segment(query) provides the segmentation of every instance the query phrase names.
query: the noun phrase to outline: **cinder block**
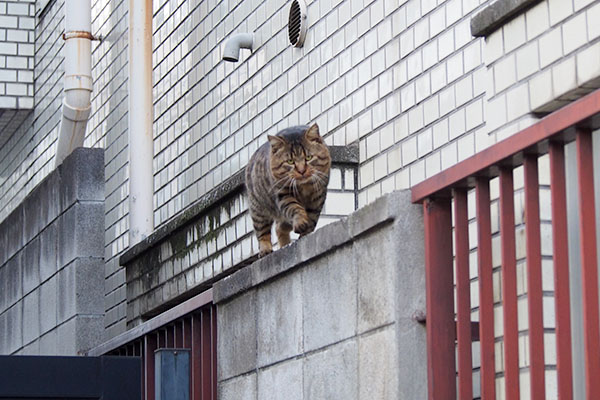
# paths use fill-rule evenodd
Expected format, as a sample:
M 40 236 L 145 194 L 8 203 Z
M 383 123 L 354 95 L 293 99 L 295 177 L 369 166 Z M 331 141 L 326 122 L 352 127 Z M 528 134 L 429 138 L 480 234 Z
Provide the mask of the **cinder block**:
M 304 331 L 304 351 L 314 350 L 350 337 L 356 333 L 357 292 L 357 271 L 349 247 L 340 247 L 338 251 L 314 261 L 313 263 L 302 270 Z
M 258 399 L 263 400 L 278 400 L 282 399 L 289 400 L 303 400 L 303 360 L 291 360 L 266 369 L 259 370 L 258 377 Z
M 256 373 L 251 374 L 229 380 L 225 382 L 219 382 L 218 387 L 218 398 L 222 400 L 251 400 L 256 399 L 257 389 L 257 377 Z
M 76 261 L 73 261 L 59 271 L 55 278 L 58 286 L 57 294 L 58 298 L 56 303 L 57 307 L 57 323 L 61 324 L 75 316 L 76 312 L 77 299 L 76 282 Z
M 244 373 L 256 368 L 257 352 L 257 330 L 255 313 L 256 309 L 256 294 L 253 290 L 226 303 L 219 304 L 217 311 L 218 342 L 217 346 L 218 366 L 218 380 L 221 381 Z
M 318 399 L 339 400 L 358 399 L 358 347 L 355 339 L 327 348 L 326 350 L 313 354 L 306 358 L 304 372 L 304 399 Z
M 57 355 L 67 356 L 76 355 L 76 344 L 77 340 L 76 327 L 76 318 L 73 318 L 65 322 L 60 323 L 56 329 L 58 338 L 56 350 Z
M 28 243 L 24 250 L 23 261 L 23 294 L 26 294 L 30 292 L 40 284 L 40 252 L 41 246 L 39 237 Z
M 23 355 L 39 355 L 40 353 L 40 340 L 38 339 L 26 345 L 20 350 L 18 354 Z
M 7 237 L 7 257 L 10 258 L 19 251 L 20 251 L 24 244 L 24 222 L 22 208 L 18 208 L 10 214 L 1 225 Z
M 407 398 L 420 398 L 400 396 L 398 385 L 402 375 L 412 375 L 413 362 L 404 362 L 400 363 L 398 352 L 396 348 L 396 333 L 392 326 L 382 331 L 379 331 L 373 334 L 359 338 L 358 343 L 358 366 L 359 376 L 358 380 L 359 392 L 358 399 L 387 399 L 391 400 Z M 426 383 L 412 382 L 413 385 L 426 387 Z
M 19 252 L 8 261 L 5 265 L 5 280 L 4 284 L 6 307 L 9 307 L 20 300 L 22 297 L 22 261 L 21 263 L 22 252 Z
M 396 266 L 393 260 L 391 250 L 397 243 L 392 236 L 392 226 L 388 225 L 353 243 L 352 251 L 354 255 L 355 263 L 358 267 L 358 334 L 384 325 L 393 322 L 395 317 L 395 304 L 393 300 L 395 296 L 396 274 Z
M 77 200 L 89 200 L 104 201 L 104 150 L 99 148 L 77 148 L 65 159 L 59 168 L 59 172 L 61 177 L 60 196 L 62 209 L 66 209 Z
M 40 286 L 40 326 L 42 334 L 54 329 L 57 325 L 57 277 L 55 275 Z
M 104 249 L 104 204 L 100 202 L 87 202 L 75 204 L 59 217 L 58 224 L 59 237 L 58 246 L 58 265 L 63 266 L 79 257 L 103 257 Z
M 40 252 L 39 265 L 40 277 L 41 283 L 45 281 L 56 273 L 57 269 L 58 257 L 57 258 L 58 235 L 57 222 L 50 225 L 43 230 L 40 236 Z
M 6 311 L 6 331 L 7 335 L 6 348 L 6 354 L 13 354 L 21 348 L 23 344 L 23 332 L 22 328 L 23 306 L 23 302 L 18 302 Z
M 23 217 L 24 239 L 24 243 L 28 242 L 40 232 L 46 224 L 46 222 L 42 217 L 42 209 L 43 207 L 41 198 L 50 194 L 44 190 L 48 187 L 44 185 L 39 187 L 29 194 L 23 203 L 18 207 L 22 209 Z M 48 204 L 48 201 L 44 202 Z
M 257 317 L 258 363 L 259 367 L 270 365 L 278 361 L 292 357 L 302 353 L 302 285 L 296 275 L 288 275 L 258 289 L 256 297 L 257 303 L 256 313 Z
M 75 320 L 75 355 L 85 355 L 87 351 L 99 345 L 103 342 L 102 337 L 104 329 L 104 319 L 103 315 L 79 315 Z
M 40 355 L 58 355 L 58 342 L 59 340 L 57 332 L 59 330 L 55 328 L 43 335 L 40 339 L 40 345 L 39 349 Z
M 7 291 L 6 289 L 7 281 L 7 269 L 5 265 L 0 265 L 0 314 L 1 314 L 6 310 L 7 306 L 8 308 L 6 295 Z M 2 333 L 0 330 L 0 334 Z M 0 354 L 2 354 L 1 352 L 0 350 Z
M 0 354 L 4 354 L 2 355 L 8 354 L 8 344 L 7 346 L 8 338 L 8 328 L 6 320 L 7 320 L 7 312 L 1 311 L 0 314 Z
M 23 344 L 26 345 L 37 339 L 40 335 L 40 312 L 39 297 L 40 291 L 36 290 L 24 297 L 23 302 Z

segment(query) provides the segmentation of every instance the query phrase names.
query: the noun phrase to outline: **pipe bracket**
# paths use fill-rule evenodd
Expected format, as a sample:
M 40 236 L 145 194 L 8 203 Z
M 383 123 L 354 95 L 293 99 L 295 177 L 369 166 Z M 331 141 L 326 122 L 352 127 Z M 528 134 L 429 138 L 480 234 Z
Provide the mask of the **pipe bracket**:
M 93 36 L 90 32 L 84 31 L 70 31 L 62 34 L 62 37 L 65 41 L 69 39 L 79 38 L 88 39 L 94 41 L 100 41 L 102 37 L 97 37 Z

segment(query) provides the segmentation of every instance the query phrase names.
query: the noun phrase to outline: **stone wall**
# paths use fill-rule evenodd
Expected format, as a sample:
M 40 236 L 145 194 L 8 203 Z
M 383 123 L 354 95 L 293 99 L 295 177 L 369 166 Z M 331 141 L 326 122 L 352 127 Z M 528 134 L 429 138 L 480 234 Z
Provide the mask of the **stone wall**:
M 244 171 L 242 170 L 199 199 L 193 206 L 156 231 L 149 237 L 126 252 L 120 259 L 120 264 L 126 267 L 127 289 L 127 315 L 128 327 L 132 327 L 176 304 L 212 286 L 215 281 L 254 261 L 258 252 L 258 244 L 249 213 L 244 188 Z M 331 146 L 332 167 L 327 197 L 317 228 L 321 227 L 355 211 L 357 202 L 356 189 L 358 150 L 356 146 Z M 275 243 L 277 235 L 272 235 Z M 292 238 L 298 237 L 292 232 Z
M 104 152 L 99 149 L 80 149 L 74 151 L 61 166 L 40 183 L 10 215 L 0 225 L 0 354 L 32 354 L 77 355 L 100 343 L 102 337 L 104 312 L 103 295 L 103 274 Z
M 335 222 L 244 268 L 214 285 L 213 292 L 218 318 L 218 374 L 219 398 L 223 400 L 245 399 L 423 399 L 427 398 L 426 357 L 426 330 L 415 319 L 416 313 L 425 311 L 425 281 L 422 207 L 410 204 L 410 191 L 389 194 L 340 221 Z

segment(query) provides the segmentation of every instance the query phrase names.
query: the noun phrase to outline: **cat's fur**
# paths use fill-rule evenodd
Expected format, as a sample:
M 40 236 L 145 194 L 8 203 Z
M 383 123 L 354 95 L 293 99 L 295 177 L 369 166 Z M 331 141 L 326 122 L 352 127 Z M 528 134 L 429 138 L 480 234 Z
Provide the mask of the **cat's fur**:
M 276 231 L 280 248 L 290 243 L 290 233 L 292 229 L 301 236 L 308 234 L 314 230 L 326 197 L 331 161 L 329 150 L 321 138 L 317 124 L 310 126 L 296 126 L 282 130 L 275 136 L 268 136 L 268 142 L 261 146 L 251 158 L 246 169 L 246 185 L 250 212 L 259 244 L 259 256 L 264 256 L 272 251 L 271 232 L 272 223 L 276 221 Z

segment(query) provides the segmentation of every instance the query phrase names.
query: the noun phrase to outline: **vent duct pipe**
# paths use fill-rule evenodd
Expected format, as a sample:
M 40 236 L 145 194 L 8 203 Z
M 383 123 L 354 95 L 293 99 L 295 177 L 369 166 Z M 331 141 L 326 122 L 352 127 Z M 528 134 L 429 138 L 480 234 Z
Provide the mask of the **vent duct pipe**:
M 129 127 L 129 245 L 133 246 L 151 234 L 153 230 L 153 114 L 152 87 L 152 0 L 129 0 L 129 44 L 128 48 L 129 60 L 128 66 L 129 70 L 128 121 Z
M 64 96 L 62 106 L 62 115 L 60 124 L 56 158 L 56 166 L 60 165 L 65 158 L 76 148 L 83 146 L 86 128 L 91 109 L 90 99 L 93 85 L 91 73 L 91 42 L 93 38 L 91 34 L 91 0 L 65 0 L 65 32 L 62 37 L 65 41 L 64 74 Z

